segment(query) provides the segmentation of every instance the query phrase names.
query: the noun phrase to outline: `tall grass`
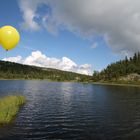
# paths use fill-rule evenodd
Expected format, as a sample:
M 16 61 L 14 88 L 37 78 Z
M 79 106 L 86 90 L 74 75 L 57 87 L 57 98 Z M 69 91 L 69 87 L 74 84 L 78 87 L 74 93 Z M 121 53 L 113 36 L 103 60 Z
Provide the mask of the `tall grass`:
M 10 122 L 11 122 L 14 117 L 18 112 L 21 105 L 25 103 L 26 100 L 24 96 L 6 96 L 8 97 L 4 97 L 0 99 L 0 124 L 6 124 Z

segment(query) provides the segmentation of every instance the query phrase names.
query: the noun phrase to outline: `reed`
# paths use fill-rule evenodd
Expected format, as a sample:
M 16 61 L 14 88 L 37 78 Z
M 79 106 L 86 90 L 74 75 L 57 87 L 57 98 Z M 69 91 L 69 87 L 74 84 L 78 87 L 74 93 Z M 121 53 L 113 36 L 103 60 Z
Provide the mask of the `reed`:
M 21 105 L 23 105 L 26 101 L 25 97 L 23 96 L 6 96 L 8 97 L 4 97 L 0 99 L 0 124 L 6 124 L 10 123 L 17 114 Z

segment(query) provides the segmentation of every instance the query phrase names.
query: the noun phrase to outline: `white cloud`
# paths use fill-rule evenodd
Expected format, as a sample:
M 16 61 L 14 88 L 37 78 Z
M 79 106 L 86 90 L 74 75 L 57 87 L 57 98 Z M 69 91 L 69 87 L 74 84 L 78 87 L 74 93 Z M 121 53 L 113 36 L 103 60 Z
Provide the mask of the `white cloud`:
M 29 2 L 26 0 L 21 0 L 19 6 L 20 4 L 20 8 L 23 15 L 24 22 L 21 24 L 22 28 L 26 29 L 27 30 L 33 30 L 35 31 L 40 29 L 40 27 L 38 23 L 37 22 L 36 23 L 34 19 L 37 15 L 36 16 L 36 11 L 38 3 L 37 0 L 30 0 L 30 2 Z
M 76 70 L 78 71 L 76 72 L 88 75 L 92 75 L 91 66 L 90 64 L 84 64 L 78 67 L 80 68 Z
M 30 65 L 32 65 L 42 67 L 58 69 L 66 71 L 69 71 L 83 74 L 90 75 L 92 74 L 92 70 L 91 65 L 88 64 L 78 65 L 73 61 L 70 59 L 66 57 L 62 57 L 61 59 L 53 58 L 48 57 L 40 52 L 41 51 L 35 51 L 31 53 L 31 55 L 25 58 L 22 58 L 21 56 L 5 58 L 2 60 L 7 61 L 9 61 L 19 63 Z
M 14 63 L 18 62 L 17 63 L 21 62 L 22 58 L 22 57 L 18 55 L 19 56 L 6 58 L 2 59 L 5 61 L 16 62 Z
M 47 15 L 48 16 L 44 16 L 42 19 L 42 24 L 47 31 L 53 35 L 57 35 L 58 33 L 58 28 L 57 30 L 58 27 L 57 26 L 53 21 L 51 16 Z
M 139 27 L 140 19 L 140 0 L 20 0 L 20 8 L 23 13 L 24 25 L 28 26 L 28 28 L 35 30 L 44 25 L 48 31 L 53 33 L 60 29 L 64 29 L 64 28 L 73 32 L 79 34 L 84 37 L 87 36 L 91 36 L 100 35 L 104 36 L 106 41 L 113 51 L 117 53 L 125 52 L 129 53 L 130 52 L 140 51 L 140 25 Z M 42 18 L 42 26 L 33 20 L 38 15 L 37 10 L 38 6 L 43 3 L 50 6 L 51 10 L 51 14 L 47 13 L 44 15 L 49 17 L 48 20 Z
M 98 47 L 98 43 L 96 42 L 92 44 L 91 48 L 94 49 Z

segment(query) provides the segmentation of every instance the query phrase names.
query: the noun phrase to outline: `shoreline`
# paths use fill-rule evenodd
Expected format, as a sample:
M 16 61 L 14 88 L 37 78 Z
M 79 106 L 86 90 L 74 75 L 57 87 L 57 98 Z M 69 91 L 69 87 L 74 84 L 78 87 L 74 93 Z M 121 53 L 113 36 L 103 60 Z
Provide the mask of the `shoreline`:
M 125 84 L 121 83 L 120 84 L 118 83 L 113 83 L 105 82 L 107 83 L 103 82 L 93 82 L 92 84 L 98 85 L 102 85 L 115 86 L 125 86 L 136 87 L 140 87 L 140 84 L 127 84 L 123 83 Z
M 140 87 L 140 84 L 136 84 L 122 83 L 118 83 L 104 82 L 85 82 L 71 81 L 58 81 L 47 79 L 0 79 L 2 81 L 8 81 L 6 80 L 13 81 L 11 80 L 15 81 L 18 80 L 16 81 L 20 80 L 33 81 L 41 81 L 56 82 L 64 82 L 68 83 L 66 82 L 75 83 L 79 83 L 88 84 L 101 85 L 116 86 L 127 86 L 136 87 Z

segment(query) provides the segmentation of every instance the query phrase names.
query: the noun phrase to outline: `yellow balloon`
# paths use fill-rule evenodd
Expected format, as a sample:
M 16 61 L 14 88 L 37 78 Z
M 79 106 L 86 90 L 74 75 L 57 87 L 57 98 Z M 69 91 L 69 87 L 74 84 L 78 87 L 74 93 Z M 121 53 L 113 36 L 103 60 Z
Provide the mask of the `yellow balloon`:
M 4 26 L 0 28 L 0 43 L 5 50 L 7 50 L 7 51 L 12 49 L 16 47 L 16 46 L 19 42 L 20 38 L 20 34 L 19 33 L 14 27 L 10 26 Z

